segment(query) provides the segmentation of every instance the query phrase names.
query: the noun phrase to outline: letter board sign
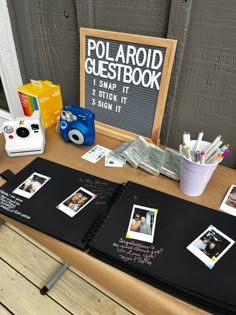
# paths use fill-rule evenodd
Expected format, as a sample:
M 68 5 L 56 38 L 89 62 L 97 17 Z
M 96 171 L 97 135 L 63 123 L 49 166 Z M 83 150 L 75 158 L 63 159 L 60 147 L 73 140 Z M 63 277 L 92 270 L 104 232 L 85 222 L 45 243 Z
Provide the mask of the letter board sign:
M 159 139 L 164 110 L 175 52 L 176 46 L 176 41 L 174 40 L 122 33 L 92 29 L 80 28 L 80 63 L 80 106 L 92 110 L 95 114 L 97 132 L 102 133 L 121 140 L 127 140 L 141 135 L 157 143 Z

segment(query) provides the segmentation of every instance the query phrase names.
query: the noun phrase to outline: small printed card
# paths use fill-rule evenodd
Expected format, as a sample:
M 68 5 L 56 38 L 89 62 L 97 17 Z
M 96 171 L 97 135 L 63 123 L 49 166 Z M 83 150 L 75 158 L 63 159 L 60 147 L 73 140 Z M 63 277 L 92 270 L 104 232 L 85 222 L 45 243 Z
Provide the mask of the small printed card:
M 109 152 L 106 156 L 105 154 L 105 166 L 108 167 L 123 167 L 125 163 L 125 161 L 115 156 Z
M 156 219 L 158 211 L 158 209 L 150 208 L 134 204 L 132 210 L 127 232 L 126 237 L 127 238 L 145 241 L 146 242 L 153 243 L 154 235 L 155 231 Z
M 208 268 L 212 269 L 216 263 L 230 248 L 235 242 L 229 237 L 220 231 L 211 224 L 203 233 L 194 240 L 191 244 L 186 247 L 191 252 L 203 262 Z
M 86 160 L 92 163 L 96 163 L 101 159 L 107 154 L 111 151 L 110 150 L 102 146 L 98 145 L 96 145 L 82 156 L 81 158 Z
M 228 191 L 219 209 L 225 212 L 234 216 L 236 216 L 236 185 L 231 185 L 231 186 Z
M 81 187 L 73 193 L 61 203 L 55 207 L 57 208 L 65 213 L 71 217 L 73 217 L 83 209 L 95 198 L 96 198 L 96 195 L 82 187 Z
M 50 181 L 50 177 L 34 172 L 31 176 L 30 176 L 13 191 L 13 193 L 17 194 L 26 198 L 29 199 L 40 189 L 46 184 L 49 179 Z

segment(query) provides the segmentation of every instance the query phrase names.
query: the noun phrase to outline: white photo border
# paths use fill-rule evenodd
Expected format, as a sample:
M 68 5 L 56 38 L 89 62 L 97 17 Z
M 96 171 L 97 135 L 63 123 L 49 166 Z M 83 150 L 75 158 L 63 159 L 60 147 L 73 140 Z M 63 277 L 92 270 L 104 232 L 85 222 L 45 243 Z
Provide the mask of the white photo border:
M 97 197 L 97 195 L 93 193 L 82 187 L 81 187 L 75 191 L 69 196 L 65 199 L 59 204 L 55 207 L 60 210 L 66 214 L 71 217 L 73 217 L 89 204 L 93 199 Z M 69 206 L 64 205 L 65 202 L 70 200 L 71 197 L 80 192 L 84 193 L 92 197 L 85 203 L 76 211 L 73 210 L 68 207 Z
M 216 262 L 220 260 L 223 255 L 234 245 L 235 241 L 219 230 L 215 227 L 215 226 L 211 225 L 203 232 L 190 244 L 187 247 L 188 250 L 197 257 L 210 269 L 211 269 L 215 266 Z M 213 230 L 229 242 L 229 245 L 218 255 L 220 256 L 215 257 L 214 260 L 210 258 L 203 252 L 194 245 L 195 244 L 197 240 L 201 239 L 208 231 L 212 231 Z
M 126 235 L 126 238 L 130 239 L 134 239 L 143 241 L 151 243 L 153 243 L 154 235 L 155 234 L 156 220 L 158 212 L 158 209 L 155 208 L 151 208 L 135 204 L 134 204 L 132 208 L 130 219 Z M 131 226 L 132 220 L 137 209 L 144 210 L 148 212 L 153 212 L 154 216 L 153 227 L 152 225 L 151 235 L 150 235 L 143 233 L 132 231 L 130 230 Z
M 96 145 L 88 151 L 83 155 L 80 157 L 83 159 L 90 162 L 95 164 L 96 163 L 100 160 L 106 155 L 110 152 L 110 149 L 108 149 L 100 145 Z
M 51 178 L 51 177 L 46 176 L 42 174 L 35 172 L 34 172 L 16 188 L 11 192 L 26 198 L 29 199 L 41 189 Z M 31 181 L 34 177 L 35 176 L 36 176 L 40 178 L 45 180 L 36 191 L 32 192 L 28 192 L 21 188 L 27 181 Z
M 236 189 L 236 185 L 234 185 L 232 184 L 229 189 L 222 202 L 219 209 L 225 212 L 234 216 L 236 216 L 236 207 L 230 206 L 226 204 L 227 200 L 228 200 L 231 193 L 233 189 Z M 236 200 L 235 203 L 236 205 Z

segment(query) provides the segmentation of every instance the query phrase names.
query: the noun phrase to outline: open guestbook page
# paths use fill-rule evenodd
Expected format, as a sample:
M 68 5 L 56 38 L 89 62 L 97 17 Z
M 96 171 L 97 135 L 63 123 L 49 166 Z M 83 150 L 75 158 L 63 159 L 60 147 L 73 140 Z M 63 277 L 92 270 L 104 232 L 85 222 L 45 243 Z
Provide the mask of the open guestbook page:
M 235 314 L 236 310 L 235 291 L 233 279 L 236 261 L 236 220 L 234 216 L 207 208 L 181 199 L 130 181 L 126 183 L 118 184 L 41 158 L 37 158 L 9 180 L 0 188 L 0 212 L 21 222 L 71 245 L 95 257 L 183 300 L 216 314 Z
M 119 185 L 115 183 L 82 172 L 41 158 L 37 158 L 23 169 L 15 176 L 1 187 L 0 212 L 43 232 L 80 249 L 85 249 L 87 245 L 88 237 L 90 237 L 90 229 L 93 225 L 94 221 L 103 219 L 104 214 L 109 210 L 111 199 Z

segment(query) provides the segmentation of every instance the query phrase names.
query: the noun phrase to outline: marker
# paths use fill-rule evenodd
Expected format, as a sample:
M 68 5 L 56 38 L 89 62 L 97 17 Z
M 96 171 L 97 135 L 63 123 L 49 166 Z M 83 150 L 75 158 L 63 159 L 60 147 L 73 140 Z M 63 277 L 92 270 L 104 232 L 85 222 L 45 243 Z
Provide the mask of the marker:
M 181 153 L 187 158 L 186 144 L 184 142 L 183 144 L 179 146 L 179 149 L 180 153 Z
M 214 154 L 208 161 L 208 164 L 217 162 L 218 161 L 222 158 L 226 156 L 229 152 L 229 149 L 226 149 L 223 153 L 217 152 L 215 156 Z
M 188 136 L 186 131 L 184 131 L 183 136 L 183 145 L 184 143 L 187 144 L 188 140 Z
M 215 143 L 216 144 L 209 146 L 211 147 L 209 151 L 209 149 L 205 152 L 206 156 L 205 155 L 206 161 L 213 155 L 217 152 L 218 152 L 220 146 L 223 142 L 222 141 L 218 139 Z
M 194 155 L 195 159 L 195 162 L 198 163 L 200 162 L 200 151 L 198 150 L 199 151 L 195 151 Z
M 228 149 L 224 150 L 223 154 L 222 152 L 222 157 L 225 157 L 230 151 L 231 150 Z
M 205 164 L 205 153 L 206 152 L 202 151 L 200 153 L 200 164 Z
M 228 144 L 224 145 L 224 146 L 220 148 L 221 152 L 223 152 L 227 149 L 229 149 L 229 144 Z
M 218 135 L 209 147 L 205 152 L 206 156 L 207 156 L 209 152 L 216 144 L 217 143 L 222 140 L 222 136 L 220 134 L 219 137 Z
M 191 162 L 192 160 L 191 153 L 191 149 L 188 145 L 186 148 L 187 156 L 187 157 Z
M 222 158 L 222 154 L 219 152 L 217 152 L 217 154 L 212 156 L 211 159 L 209 159 L 207 163 L 210 164 L 212 164 L 218 161 Z
M 199 149 L 199 147 L 200 145 L 204 134 L 203 131 L 201 131 L 198 136 L 198 138 L 195 144 L 193 151 L 198 151 Z
M 48 291 L 55 283 L 63 274 L 69 266 L 70 265 L 66 262 L 65 262 L 54 275 L 43 288 L 40 289 L 40 293 L 43 295 L 45 295 Z
M 187 140 L 186 145 L 189 146 L 190 146 L 191 137 L 189 132 L 187 132 Z

